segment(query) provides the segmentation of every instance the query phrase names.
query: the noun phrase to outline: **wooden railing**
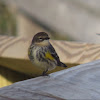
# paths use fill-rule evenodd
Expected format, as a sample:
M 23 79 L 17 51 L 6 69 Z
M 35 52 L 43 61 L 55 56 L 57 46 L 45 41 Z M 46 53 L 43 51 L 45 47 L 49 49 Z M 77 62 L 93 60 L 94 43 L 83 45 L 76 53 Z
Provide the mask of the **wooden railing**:
M 39 75 L 41 73 L 40 70 L 33 65 L 32 64 L 29 60 L 28 57 L 28 48 L 32 39 L 33 38 L 26 38 L 16 37 L 0 36 L 0 65 L 4 66 L 9 68 L 23 73 L 28 74 L 35 76 Z M 50 41 L 52 45 L 53 45 L 57 52 L 62 62 L 70 64 L 81 64 L 85 63 L 98 59 L 100 59 L 100 44 L 96 44 L 80 43 L 64 41 L 58 41 L 52 40 Z M 63 68 L 58 68 L 54 70 L 54 71 L 62 69 Z
M 46 99 L 51 99 L 51 98 L 59 100 L 70 99 L 100 99 L 99 90 L 100 79 L 99 81 L 100 71 L 99 72 L 100 67 L 100 60 L 96 59 L 100 59 L 100 44 L 95 44 L 79 43 L 64 41 L 58 41 L 52 40 L 50 41 L 56 50 L 62 62 L 63 62 L 69 66 L 67 67 L 72 67 L 68 64 L 81 64 L 81 65 L 67 69 L 54 73 L 50 74 L 50 76 L 46 77 L 41 77 L 17 83 L 13 85 L 3 88 L 0 89 L 0 100 L 3 99 L 7 100 L 11 99 L 18 100 L 25 100 L 25 98 L 29 99 L 31 100 L 35 98 L 36 99 L 42 98 Z M 17 81 L 18 81 L 30 78 L 32 76 L 37 77 L 35 76 L 39 76 L 42 72 L 31 63 L 28 58 L 27 51 L 30 44 L 32 38 L 11 37 L 6 36 L 0 36 L 0 87 L 4 86 L 9 85 Z M 65 68 L 58 67 L 56 69 L 52 71 L 52 72 L 60 70 Z M 18 72 L 25 73 L 26 75 L 18 73 Z M 98 61 L 92 62 L 90 61 L 96 60 Z M 16 71 L 7 70 L 11 69 Z M 32 75 L 29 78 L 28 75 Z M 15 97 L 14 93 L 15 94 L 17 95 Z M 86 62 L 90 62 L 91 63 L 88 63 Z M 88 64 L 82 64 L 86 63 Z

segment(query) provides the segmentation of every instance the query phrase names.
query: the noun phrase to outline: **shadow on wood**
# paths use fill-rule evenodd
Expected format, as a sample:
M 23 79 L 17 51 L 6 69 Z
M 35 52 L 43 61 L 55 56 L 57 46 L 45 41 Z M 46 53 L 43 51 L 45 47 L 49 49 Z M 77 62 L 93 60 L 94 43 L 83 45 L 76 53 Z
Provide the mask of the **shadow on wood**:
M 5 66 L 0 66 L 0 87 L 4 87 L 5 86 L 13 84 L 12 83 L 20 81 L 31 78 L 31 77 L 25 74 L 20 73 L 15 71 L 13 71 L 9 69 L 4 67 Z

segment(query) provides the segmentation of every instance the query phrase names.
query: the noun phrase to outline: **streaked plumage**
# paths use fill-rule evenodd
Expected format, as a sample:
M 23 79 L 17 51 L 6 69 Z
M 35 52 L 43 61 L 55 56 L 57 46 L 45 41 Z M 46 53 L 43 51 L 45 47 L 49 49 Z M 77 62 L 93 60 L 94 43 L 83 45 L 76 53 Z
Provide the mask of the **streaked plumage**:
M 43 70 L 43 75 L 45 75 L 47 71 L 49 71 L 53 69 L 57 66 L 67 67 L 66 65 L 61 62 L 55 50 L 52 45 L 51 45 L 49 41 L 49 37 L 47 33 L 44 32 L 40 32 L 36 34 L 33 38 L 32 42 L 28 51 L 28 54 L 30 59 L 33 64 L 35 64 L 35 65 Z

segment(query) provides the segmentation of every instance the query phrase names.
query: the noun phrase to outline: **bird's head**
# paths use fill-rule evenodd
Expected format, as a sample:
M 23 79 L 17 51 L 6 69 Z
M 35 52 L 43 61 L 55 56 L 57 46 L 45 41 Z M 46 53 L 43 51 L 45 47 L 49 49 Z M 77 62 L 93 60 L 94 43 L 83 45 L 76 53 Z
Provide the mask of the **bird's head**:
M 43 32 L 38 32 L 40 33 L 35 34 L 32 40 L 32 44 L 38 45 L 41 46 L 47 46 L 49 43 L 49 39 L 50 39 L 47 33 Z

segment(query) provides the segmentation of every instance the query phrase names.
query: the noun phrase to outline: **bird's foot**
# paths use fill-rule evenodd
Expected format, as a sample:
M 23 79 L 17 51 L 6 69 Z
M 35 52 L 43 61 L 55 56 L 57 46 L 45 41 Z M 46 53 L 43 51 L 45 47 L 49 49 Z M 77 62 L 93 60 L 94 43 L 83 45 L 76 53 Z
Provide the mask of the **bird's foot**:
M 42 76 L 49 76 L 47 73 L 48 69 L 44 71 L 43 70 Z
M 42 73 L 42 76 L 48 76 L 50 75 L 46 73 Z

